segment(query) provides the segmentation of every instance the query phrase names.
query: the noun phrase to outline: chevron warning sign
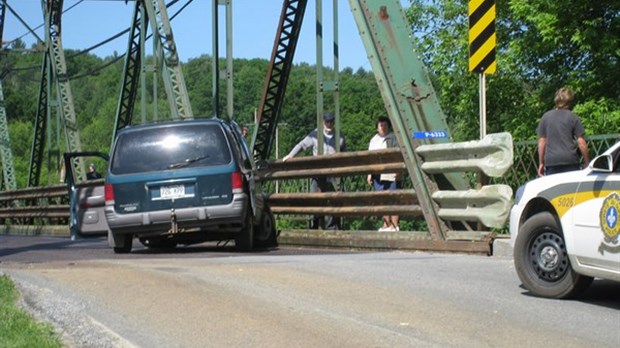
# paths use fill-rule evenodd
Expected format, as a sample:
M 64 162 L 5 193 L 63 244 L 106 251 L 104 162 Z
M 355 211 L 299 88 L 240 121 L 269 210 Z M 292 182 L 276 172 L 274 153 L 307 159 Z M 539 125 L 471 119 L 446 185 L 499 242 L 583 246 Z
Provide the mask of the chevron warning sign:
M 496 54 L 495 50 L 496 46 L 495 20 L 496 16 L 496 8 L 494 0 L 470 0 L 468 12 L 469 18 L 469 71 L 478 73 L 491 74 L 495 73 L 496 69 Z

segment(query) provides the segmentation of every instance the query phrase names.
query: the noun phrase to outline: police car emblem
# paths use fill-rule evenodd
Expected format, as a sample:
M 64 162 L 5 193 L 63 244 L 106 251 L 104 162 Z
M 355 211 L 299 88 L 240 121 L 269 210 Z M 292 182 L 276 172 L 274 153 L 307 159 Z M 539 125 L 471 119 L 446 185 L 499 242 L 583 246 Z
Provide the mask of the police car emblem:
M 605 236 L 605 243 L 617 244 L 620 233 L 619 210 L 620 212 L 620 196 L 614 192 L 607 197 L 604 201 L 599 215 L 601 228 Z

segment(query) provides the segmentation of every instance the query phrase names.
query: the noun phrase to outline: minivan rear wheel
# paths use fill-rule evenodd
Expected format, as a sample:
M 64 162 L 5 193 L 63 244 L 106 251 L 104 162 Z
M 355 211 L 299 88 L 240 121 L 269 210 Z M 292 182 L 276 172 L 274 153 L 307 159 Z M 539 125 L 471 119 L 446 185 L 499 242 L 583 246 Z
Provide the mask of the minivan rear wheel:
M 108 231 L 108 243 L 113 249 L 115 253 L 128 253 L 132 250 L 133 234 L 115 234 L 111 232 L 113 231 Z
M 254 229 L 252 212 L 248 211 L 246 214 L 245 223 L 243 228 L 235 237 L 235 246 L 237 251 L 247 252 L 253 250 Z

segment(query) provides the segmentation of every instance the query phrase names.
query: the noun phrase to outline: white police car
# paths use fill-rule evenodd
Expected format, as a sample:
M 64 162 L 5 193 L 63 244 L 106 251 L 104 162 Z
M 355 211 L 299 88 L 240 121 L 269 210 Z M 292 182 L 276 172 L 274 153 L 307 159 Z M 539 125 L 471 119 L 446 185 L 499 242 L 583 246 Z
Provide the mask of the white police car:
M 517 273 L 524 286 L 532 293 L 538 296 L 553 298 L 565 298 L 577 296 L 590 285 L 594 277 L 620 281 L 620 224 L 619 220 L 620 202 L 620 141 L 603 154 L 595 158 L 585 170 L 546 176 L 529 182 L 517 190 L 514 205 L 511 211 L 509 224 L 512 244 L 514 249 L 514 261 Z

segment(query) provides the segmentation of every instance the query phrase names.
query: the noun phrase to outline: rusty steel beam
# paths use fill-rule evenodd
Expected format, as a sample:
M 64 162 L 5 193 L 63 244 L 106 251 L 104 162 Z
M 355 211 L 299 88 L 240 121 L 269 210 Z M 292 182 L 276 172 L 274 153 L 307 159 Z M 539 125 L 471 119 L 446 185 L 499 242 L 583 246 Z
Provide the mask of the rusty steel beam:
M 276 129 L 284 102 L 284 98 L 288 84 L 288 79 L 293 65 L 293 60 L 308 0 L 283 0 L 282 10 L 267 72 L 267 76 L 259 106 L 257 118 L 257 127 L 251 143 L 252 152 L 256 161 L 269 159 Z

